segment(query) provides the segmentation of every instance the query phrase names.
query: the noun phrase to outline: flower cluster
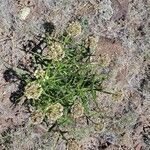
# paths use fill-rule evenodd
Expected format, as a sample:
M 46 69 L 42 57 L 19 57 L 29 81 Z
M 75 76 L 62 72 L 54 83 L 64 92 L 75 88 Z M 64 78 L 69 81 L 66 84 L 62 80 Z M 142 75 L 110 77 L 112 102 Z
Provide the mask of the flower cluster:
M 79 101 L 75 101 L 75 102 L 71 109 L 71 113 L 74 119 L 76 119 L 82 117 L 84 113 L 84 109 L 82 105 Z
M 97 47 L 98 39 L 98 38 L 93 36 L 89 36 L 86 40 L 85 42 L 85 46 L 88 47 L 93 50 Z
M 94 126 L 95 131 L 100 132 L 104 129 L 105 125 L 103 121 L 98 118 L 96 124 Z
M 64 109 L 62 105 L 59 103 L 55 103 L 57 104 L 52 104 L 49 106 L 48 107 L 46 112 L 47 118 L 48 116 L 49 121 L 55 122 L 57 120 L 61 117 L 62 117 L 63 113 L 63 109 Z
M 82 30 L 82 28 L 79 22 L 75 21 L 77 22 L 72 22 L 67 29 L 67 33 L 71 36 L 77 36 L 81 34 Z
M 80 150 L 80 148 L 78 142 L 73 139 L 69 139 L 67 145 L 67 150 Z
M 35 82 L 32 82 L 28 84 L 25 88 L 25 96 L 29 99 L 37 99 L 41 96 L 42 92 L 43 91 L 41 86 L 39 86 L 41 85 Z
M 116 90 L 114 94 L 112 95 L 112 99 L 115 101 L 122 101 L 124 97 L 124 94 L 122 90 Z
M 37 79 L 44 78 L 45 74 L 45 71 L 41 69 L 37 69 L 34 73 L 34 75 Z
M 32 111 L 31 118 L 31 122 L 36 125 L 37 124 L 43 123 L 42 122 L 44 118 L 44 116 L 42 112 L 38 111 L 34 111 L 33 113 Z
M 65 54 L 64 50 L 63 50 L 61 45 L 59 44 L 61 43 L 56 42 L 52 43 L 49 47 L 49 51 L 46 57 L 48 58 L 46 59 L 56 60 L 57 60 L 57 61 L 62 59 L 63 57 L 64 59 Z
M 111 58 L 106 54 L 104 55 L 100 55 L 99 59 L 98 60 L 99 64 L 103 67 L 105 67 L 109 66 L 110 62 L 111 62 Z

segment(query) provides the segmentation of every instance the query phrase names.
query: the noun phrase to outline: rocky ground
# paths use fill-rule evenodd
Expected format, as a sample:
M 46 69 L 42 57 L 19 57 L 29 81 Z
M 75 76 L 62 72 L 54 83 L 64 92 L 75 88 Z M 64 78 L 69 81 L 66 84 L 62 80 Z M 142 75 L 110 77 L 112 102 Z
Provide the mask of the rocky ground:
M 108 91 L 113 91 L 118 92 L 117 98 L 107 94 L 99 94 L 98 99 L 100 115 L 92 119 L 99 120 L 99 126 L 95 127 L 90 123 L 87 125 L 83 117 L 77 124 L 74 129 L 67 129 L 71 132 L 66 136 L 74 145 L 71 150 L 76 149 L 77 144 L 83 150 L 99 150 L 103 149 L 110 150 L 150 150 L 150 38 L 150 0 L 67 0 L 1 0 L 0 3 L 0 134 L 0 149 L 3 150 L 7 149 L 16 150 L 63 150 L 67 149 L 66 144 L 66 140 L 61 136 L 56 133 L 48 133 L 44 125 L 31 126 L 29 120 L 30 113 L 27 111 L 25 106 L 21 105 L 13 106 L 13 100 L 11 96 L 13 92 L 18 90 L 19 82 L 11 71 L 12 79 L 9 78 L 10 72 L 6 72 L 7 68 L 16 70 L 19 64 L 23 64 L 28 66 L 28 56 L 21 50 L 23 45 L 27 45 L 29 41 L 33 41 L 31 47 L 38 45 L 40 41 L 35 37 L 43 35 L 45 22 L 52 22 L 56 28 L 56 32 L 61 33 L 68 25 L 72 21 L 77 20 L 82 24 L 83 32 L 80 38 L 86 38 L 91 35 L 97 39 L 96 48 L 96 55 L 109 58 L 109 65 L 106 65 L 105 70 L 110 72 L 109 80 L 105 82 L 105 86 Z

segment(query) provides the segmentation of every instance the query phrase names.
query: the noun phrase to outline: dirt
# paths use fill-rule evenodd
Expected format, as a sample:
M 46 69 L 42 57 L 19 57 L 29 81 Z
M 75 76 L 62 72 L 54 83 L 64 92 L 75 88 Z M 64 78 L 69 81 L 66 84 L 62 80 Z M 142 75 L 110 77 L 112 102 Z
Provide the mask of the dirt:
M 110 59 L 110 64 L 101 71 L 110 73 L 109 79 L 104 83 L 107 91 L 113 92 L 121 90 L 122 94 L 119 98 L 113 99 L 111 95 L 107 94 L 98 94 L 98 102 L 100 115 L 92 119 L 95 121 L 99 120 L 104 123 L 104 129 L 96 131 L 92 123 L 87 124 L 86 118 L 81 118 L 73 129 L 65 129 L 71 132 L 65 135 L 66 138 L 74 138 L 79 144 L 80 150 L 99 150 L 103 149 L 110 150 L 150 150 L 150 38 L 150 24 L 149 20 L 150 10 L 150 4 L 149 0 L 86 0 L 82 1 L 74 0 L 66 0 L 0 0 L 0 134 L 0 150 L 8 149 L 15 150 L 43 150 L 50 149 L 63 150 L 67 149 L 67 143 L 65 139 L 57 134 L 48 132 L 45 124 L 34 126 L 30 126 L 30 114 L 25 105 L 16 105 L 15 107 L 11 98 L 12 93 L 20 89 L 20 82 L 12 71 L 5 73 L 8 69 L 16 69 L 20 63 L 29 67 L 29 55 L 22 51 L 23 45 L 27 45 L 32 40 L 31 48 L 39 44 L 39 50 L 43 48 L 37 36 L 43 36 L 44 32 L 44 22 L 52 22 L 56 29 L 57 33 L 62 33 L 71 21 L 78 20 L 82 25 L 83 30 L 82 34 L 79 38 L 86 38 L 91 35 L 98 38 L 98 42 L 96 48 L 96 56 L 107 55 Z M 29 12 L 23 21 L 20 17 L 21 10 L 25 7 L 31 8 Z M 11 73 L 11 78 L 8 77 Z

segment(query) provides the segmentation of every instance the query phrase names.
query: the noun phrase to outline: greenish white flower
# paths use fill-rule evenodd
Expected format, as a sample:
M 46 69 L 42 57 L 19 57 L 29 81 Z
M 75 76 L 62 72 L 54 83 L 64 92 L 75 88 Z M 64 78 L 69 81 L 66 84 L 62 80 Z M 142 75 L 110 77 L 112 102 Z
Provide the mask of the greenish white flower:
M 89 36 L 86 40 L 85 43 L 87 48 L 88 47 L 91 49 L 95 49 L 97 46 L 98 42 L 98 38 L 93 36 Z
M 105 67 L 109 66 L 110 62 L 111 62 L 111 58 L 106 54 L 105 55 L 101 55 L 98 59 L 99 64 L 103 67 Z
M 80 149 L 79 145 L 77 141 L 73 139 L 69 139 L 67 145 L 67 150 L 80 150 Z
M 43 90 L 41 86 L 39 86 L 41 85 L 35 82 L 32 82 L 28 84 L 25 88 L 25 96 L 29 99 L 38 99 L 41 95 Z
M 112 94 L 112 100 L 116 101 L 119 102 L 117 101 L 122 101 L 124 97 L 124 94 L 122 90 L 116 90 L 114 94 Z
M 57 104 L 52 104 L 49 106 L 48 107 L 46 112 L 47 118 L 48 116 L 49 121 L 53 121 L 54 122 L 59 119 L 59 118 L 63 116 L 63 109 L 64 109 L 62 105 L 59 103 L 55 103 Z
M 34 73 L 34 76 L 38 79 L 43 78 L 45 75 L 45 71 L 41 69 L 37 69 Z
M 75 21 L 75 22 L 70 23 L 68 28 L 67 29 L 67 33 L 71 36 L 76 36 L 81 34 L 82 30 L 82 28 L 79 22 Z
M 60 59 L 64 58 L 65 54 L 64 50 L 62 48 L 61 44 L 57 42 L 52 43 L 49 47 L 49 50 L 46 56 L 47 59 L 56 60 L 62 60 Z
M 32 111 L 31 118 L 31 122 L 34 124 L 38 124 L 42 123 L 42 122 L 44 118 L 44 114 L 42 112 L 38 111 L 34 111 L 33 113 Z
M 84 108 L 80 102 L 79 101 L 75 101 L 75 102 L 72 107 L 71 110 L 71 114 L 75 120 L 76 119 L 82 117 L 84 113 Z

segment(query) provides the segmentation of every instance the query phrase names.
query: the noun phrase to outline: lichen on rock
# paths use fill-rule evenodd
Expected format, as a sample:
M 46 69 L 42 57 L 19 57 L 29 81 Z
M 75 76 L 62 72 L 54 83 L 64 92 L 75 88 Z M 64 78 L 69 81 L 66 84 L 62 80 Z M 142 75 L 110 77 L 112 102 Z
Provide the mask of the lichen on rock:
M 26 20 L 27 16 L 29 15 L 31 10 L 30 9 L 29 7 L 25 7 L 21 9 L 19 14 L 19 18 L 22 20 Z

